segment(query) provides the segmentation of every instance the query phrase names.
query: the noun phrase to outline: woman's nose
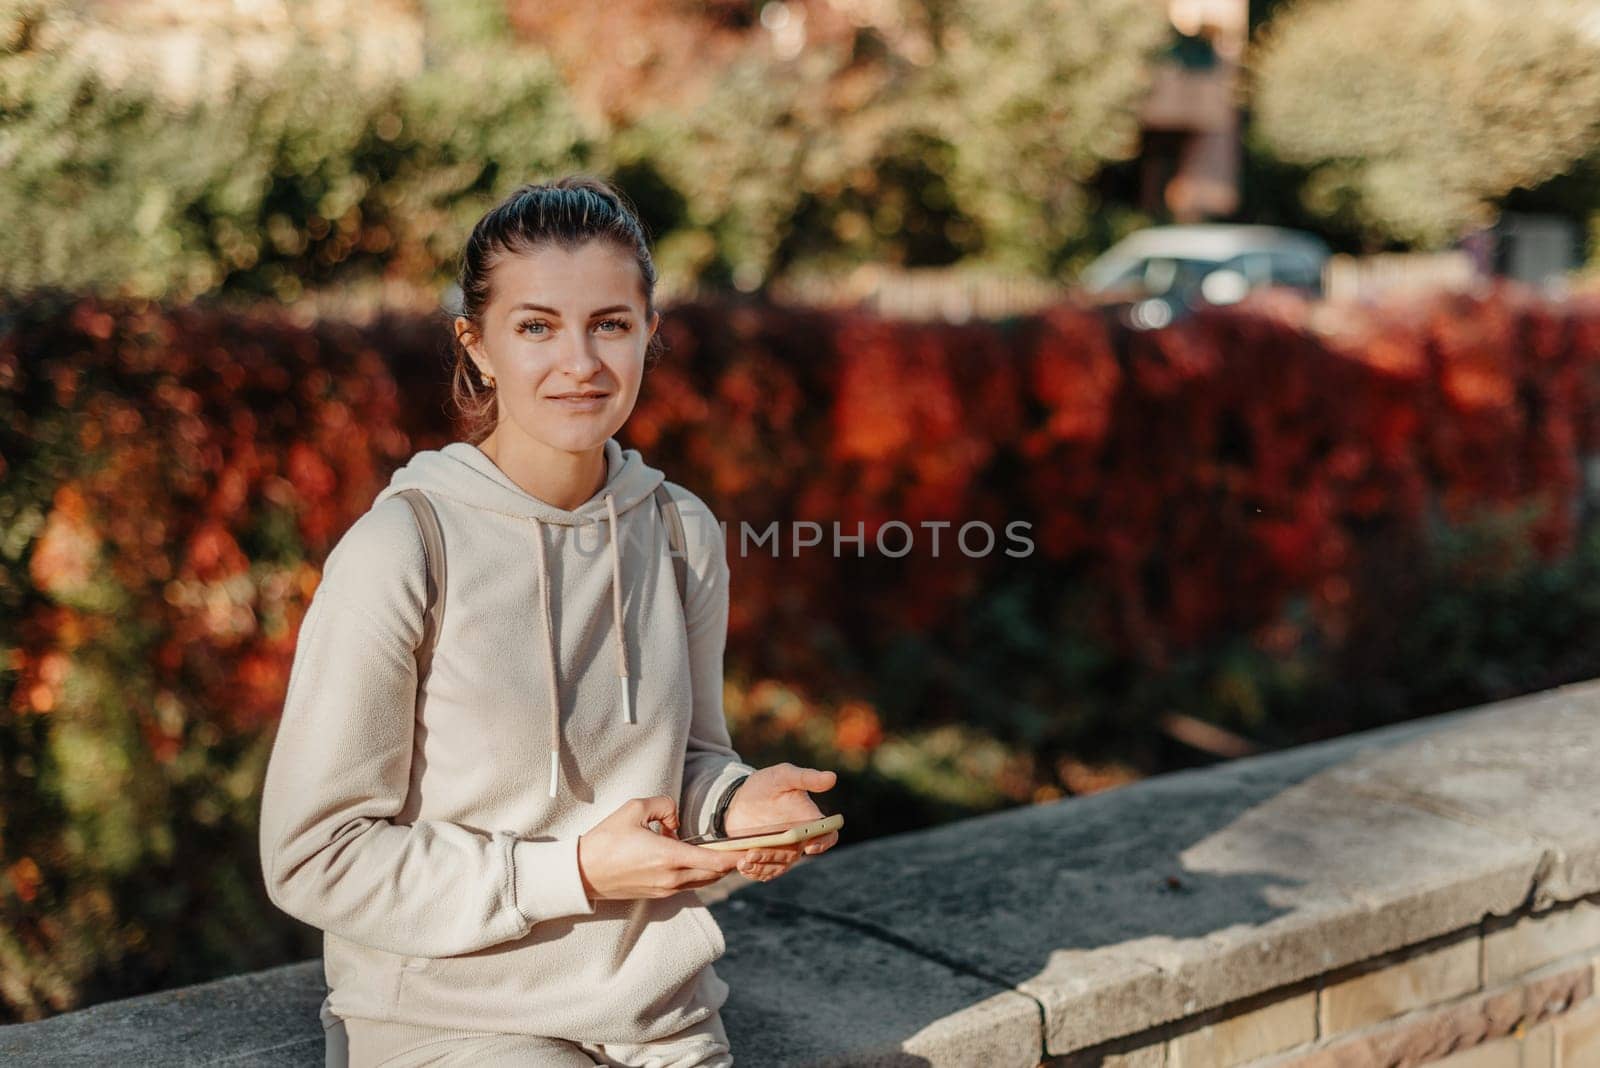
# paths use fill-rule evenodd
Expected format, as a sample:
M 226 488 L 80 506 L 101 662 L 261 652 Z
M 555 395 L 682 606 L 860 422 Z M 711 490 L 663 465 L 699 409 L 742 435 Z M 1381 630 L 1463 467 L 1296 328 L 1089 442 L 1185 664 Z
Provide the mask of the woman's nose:
M 589 339 L 579 338 L 569 344 L 563 353 L 559 362 L 560 368 L 581 381 L 603 365 L 595 352 Z

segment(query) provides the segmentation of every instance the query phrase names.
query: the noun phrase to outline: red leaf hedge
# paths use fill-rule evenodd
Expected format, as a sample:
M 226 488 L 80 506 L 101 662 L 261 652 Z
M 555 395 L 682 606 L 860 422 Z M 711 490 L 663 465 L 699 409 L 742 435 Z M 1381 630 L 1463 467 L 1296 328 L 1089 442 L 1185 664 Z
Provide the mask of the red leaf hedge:
M 1151 672 L 1223 635 L 1246 635 L 1270 652 L 1293 645 L 1284 607 L 1308 605 L 1312 630 L 1334 648 L 1367 613 L 1395 610 L 1374 597 L 1385 554 L 1425 544 L 1432 525 L 1535 505 L 1534 548 L 1549 560 L 1571 552 L 1586 514 L 1585 461 L 1600 448 L 1600 299 L 1551 303 L 1512 289 L 1377 307 L 1310 306 L 1270 293 L 1154 333 L 1126 333 L 1074 303 L 999 324 L 929 325 L 731 300 L 673 307 L 661 328 L 669 346 L 621 437 L 709 501 L 728 526 L 733 583 L 729 670 L 748 679 L 784 679 L 837 707 L 829 735 L 840 753 L 864 753 L 920 723 L 972 722 L 971 689 L 942 685 L 1001 640 L 1048 655 L 1067 629 Z M 432 313 L 300 325 L 282 314 L 42 298 L 0 306 L 0 664 L 5 710 L 0 740 L 21 772 L 0 786 L 9 819 L 0 852 L 0 892 L 33 979 L 7 995 L 18 1018 L 54 1010 L 96 963 L 62 964 L 60 916 L 72 915 L 94 943 L 137 950 L 155 973 L 182 977 L 182 922 L 138 914 L 142 878 L 203 893 L 228 865 L 193 841 L 195 821 L 219 827 L 240 885 L 254 886 L 251 791 L 226 774 L 278 714 L 300 619 L 327 551 L 409 453 L 447 441 L 443 326 Z M 899 710 L 869 703 L 878 674 L 907 635 L 948 655 L 923 665 L 936 683 Z M 100 804 L 140 833 L 114 835 L 40 785 L 70 779 L 65 760 L 118 770 Z M 974 629 L 995 590 L 1022 589 L 1050 610 L 1002 636 Z M 1066 713 L 1080 697 L 1003 667 L 994 687 Z M 981 724 L 1026 746 L 1042 729 L 1026 717 Z M 992 552 L 968 554 L 961 538 L 982 522 L 998 537 Z M 792 523 L 818 523 L 823 543 L 794 553 Z M 783 555 L 741 539 L 777 523 Z

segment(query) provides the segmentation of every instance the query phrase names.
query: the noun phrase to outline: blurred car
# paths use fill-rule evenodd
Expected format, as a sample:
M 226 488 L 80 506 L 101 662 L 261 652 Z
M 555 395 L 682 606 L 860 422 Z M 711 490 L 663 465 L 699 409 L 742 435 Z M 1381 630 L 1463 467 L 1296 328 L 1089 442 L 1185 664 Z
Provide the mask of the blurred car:
M 1321 238 L 1306 232 L 1274 226 L 1243 224 L 1192 224 L 1151 227 L 1132 233 L 1094 260 L 1083 272 L 1080 282 L 1091 303 L 1117 315 L 1127 325 L 1136 329 L 1157 329 L 1173 322 L 1200 306 L 1232 304 L 1262 286 L 1289 286 L 1316 298 L 1322 296 L 1322 271 L 1331 250 Z

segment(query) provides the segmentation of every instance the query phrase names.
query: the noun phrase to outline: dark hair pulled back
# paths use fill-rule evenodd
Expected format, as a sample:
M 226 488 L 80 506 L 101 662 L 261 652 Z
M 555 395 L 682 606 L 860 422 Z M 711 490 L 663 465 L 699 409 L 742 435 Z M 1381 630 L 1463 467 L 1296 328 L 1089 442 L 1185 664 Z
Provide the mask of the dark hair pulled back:
M 524 184 L 486 212 L 474 226 L 460 257 L 457 279 L 459 307 L 447 310 L 451 323 L 458 314 L 470 320 L 473 332 L 481 336 L 484 313 L 490 301 L 493 268 L 509 256 L 525 254 L 550 244 L 571 251 L 592 240 L 605 241 L 634 256 L 639 269 L 647 322 L 656 311 L 654 299 L 657 275 L 642 222 L 623 193 L 603 178 L 581 173 L 564 176 L 549 182 Z M 482 442 L 494 429 L 497 411 L 494 385 L 486 382 L 452 327 L 450 333 L 452 349 L 451 403 L 470 443 Z M 660 359 L 660 335 L 651 338 L 646 355 L 646 369 Z

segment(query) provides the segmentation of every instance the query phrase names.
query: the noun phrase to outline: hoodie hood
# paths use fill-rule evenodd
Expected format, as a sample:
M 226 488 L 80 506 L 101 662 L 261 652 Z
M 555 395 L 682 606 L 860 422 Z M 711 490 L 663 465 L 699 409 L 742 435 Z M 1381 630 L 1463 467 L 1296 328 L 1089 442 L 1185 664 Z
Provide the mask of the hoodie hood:
M 419 488 L 435 495 L 501 514 L 570 527 L 609 520 L 606 496 L 611 496 L 616 512 L 624 512 L 647 499 L 664 480 L 663 472 L 647 464 L 636 449 L 623 449 L 613 436 L 605 441 L 606 482 L 595 496 L 572 511 L 557 507 L 527 493 L 476 445 L 456 440 L 437 450 L 419 451 L 392 475 L 390 482 L 377 496 L 378 501 L 408 488 Z
M 428 494 L 525 521 L 534 544 L 538 572 L 551 720 L 551 739 L 549 797 L 556 798 L 560 763 L 560 691 L 545 532 L 546 525 L 577 527 L 593 524 L 603 526 L 609 551 L 613 605 L 613 642 L 617 657 L 624 722 L 635 723 L 629 680 L 630 671 L 623 631 L 623 574 L 619 515 L 650 499 L 665 480 L 663 472 L 645 463 L 637 449 L 623 449 L 613 436 L 604 443 L 606 482 L 592 498 L 572 510 L 556 507 L 526 492 L 475 444 L 454 440 L 438 450 L 421 450 L 393 474 L 389 483 L 376 497 L 374 505 L 406 489 L 421 489 Z

